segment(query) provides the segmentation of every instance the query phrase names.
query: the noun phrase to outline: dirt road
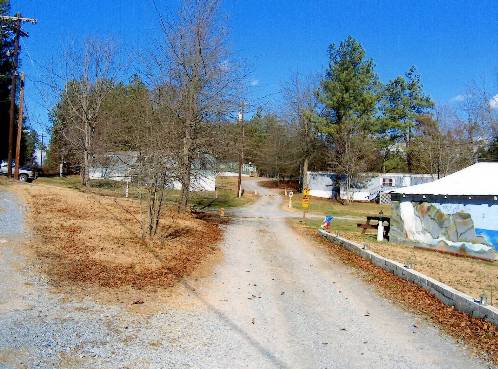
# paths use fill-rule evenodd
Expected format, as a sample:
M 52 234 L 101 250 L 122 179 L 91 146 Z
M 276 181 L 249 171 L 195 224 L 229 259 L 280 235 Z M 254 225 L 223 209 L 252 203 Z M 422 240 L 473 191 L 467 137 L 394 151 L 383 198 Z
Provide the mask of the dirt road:
M 131 301 L 118 304 L 103 304 L 90 297 L 73 299 L 67 294 L 52 290 L 43 278 L 30 269 L 22 244 L 9 236 L 0 246 L 0 368 L 55 368 L 258 368 L 486 368 L 490 366 L 471 357 L 465 349 L 414 315 L 406 312 L 375 294 L 368 285 L 357 279 L 347 267 L 334 261 L 326 253 L 292 231 L 285 221 L 287 214 L 280 209 L 282 198 L 270 191 L 258 188 L 253 180 L 244 183 L 246 190 L 258 190 L 262 196 L 254 205 L 234 211 L 234 221 L 226 227 L 222 246 L 224 258 L 208 277 L 188 279 L 158 306 L 157 302 L 145 300 L 143 304 L 133 306 Z M 1 207 L 10 202 L 9 211 L 15 219 L 22 219 L 15 199 L 2 197 Z

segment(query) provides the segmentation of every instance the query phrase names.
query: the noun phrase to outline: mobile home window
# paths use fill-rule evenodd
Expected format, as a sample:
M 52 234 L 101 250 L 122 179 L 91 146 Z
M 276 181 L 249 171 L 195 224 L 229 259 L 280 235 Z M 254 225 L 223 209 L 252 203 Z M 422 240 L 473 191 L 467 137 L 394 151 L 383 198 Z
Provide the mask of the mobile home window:
M 386 187 L 393 187 L 394 185 L 394 183 L 393 178 L 383 178 L 382 181 L 382 185 Z

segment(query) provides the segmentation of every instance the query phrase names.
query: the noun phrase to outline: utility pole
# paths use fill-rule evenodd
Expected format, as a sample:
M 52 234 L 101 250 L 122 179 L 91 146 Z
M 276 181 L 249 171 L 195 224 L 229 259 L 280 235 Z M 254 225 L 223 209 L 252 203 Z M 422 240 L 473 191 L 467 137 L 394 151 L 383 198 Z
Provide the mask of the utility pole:
M 238 115 L 238 120 L 241 130 L 241 141 L 239 153 L 239 166 L 238 181 L 238 185 L 237 194 L 239 198 L 242 197 L 242 169 L 244 157 L 245 134 L 244 129 L 244 104 L 242 101 L 240 111 Z
M 19 179 L 20 157 L 21 141 L 23 121 L 23 110 L 24 88 L 24 73 L 21 73 L 20 82 L 20 99 L 19 104 L 18 121 L 16 143 L 15 166 L 14 173 L 14 177 L 17 181 Z
M 7 167 L 8 171 L 8 178 L 11 178 L 12 174 L 12 165 L 11 167 L 14 144 L 13 141 L 14 129 L 16 88 L 17 80 L 17 72 L 19 56 L 19 41 L 21 36 L 26 37 L 29 35 L 21 30 L 21 26 L 22 22 L 28 22 L 36 25 L 37 20 L 30 18 L 24 18 L 18 13 L 14 16 L 0 16 L 0 20 L 14 21 L 14 30 L 15 34 L 14 39 L 13 71 L 11 84 L 10 97 L 9 122 L 8 154 L 8 163 Z

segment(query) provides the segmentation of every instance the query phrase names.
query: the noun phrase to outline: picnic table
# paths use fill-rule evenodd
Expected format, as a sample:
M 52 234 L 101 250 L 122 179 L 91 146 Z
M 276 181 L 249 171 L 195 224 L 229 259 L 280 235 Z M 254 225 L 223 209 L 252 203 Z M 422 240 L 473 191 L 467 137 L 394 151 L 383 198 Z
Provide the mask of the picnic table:
M 377 215 L 371 215 L 366 217 L 367 219 L 366 223 L 357 223 L 357 227 L 362 229 L 362 234 L 366 234 L 364 233 L 369 229 L 373 229 L 377 230 L 380 222 L 387 222 L 387 225 L 384 226 L 384 239 L 389 240 L 390 222 L 390 217 L 385 216 L 381 214 Z

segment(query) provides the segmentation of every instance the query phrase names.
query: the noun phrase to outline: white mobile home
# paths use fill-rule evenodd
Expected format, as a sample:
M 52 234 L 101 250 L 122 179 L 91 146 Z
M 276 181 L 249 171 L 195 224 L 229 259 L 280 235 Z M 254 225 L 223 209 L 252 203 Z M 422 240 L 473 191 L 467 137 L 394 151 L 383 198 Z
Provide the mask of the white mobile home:
M 90 179 L 97 180 L 132 181 L 136 172 L 137 164 L 139 156 L 138 152 L 128 151 L 130 152 L 115 152 L 106 154 L 94 159 L 89 171 Z M 215 183 L 216 177 L 216 173 L 214 169 L 215 159 L 210 156 L 206 156 L 201 160 L 195 160 L 193 166 L 190 187 L 191 191 L 215 191 L 216 187 Z M 181 189 L 181 183 L 173 178 L 169 185 L 170 188 L 177 189 Z
M 381 196 L 399 188 L 424 183 L 432 182 L 434 179 L 432 175 L 425 174 L 387 173 L 364 173 L 353 183 L 350 190 L 347 190 L 345 182 L 345 176 L 330 172 L 307 172 L 308 184 L 311 196 L 326 198 L 337 198 L 354 201 L 372 201 L 380 198 L 381 202 L 388 202 L 388 198 Z

